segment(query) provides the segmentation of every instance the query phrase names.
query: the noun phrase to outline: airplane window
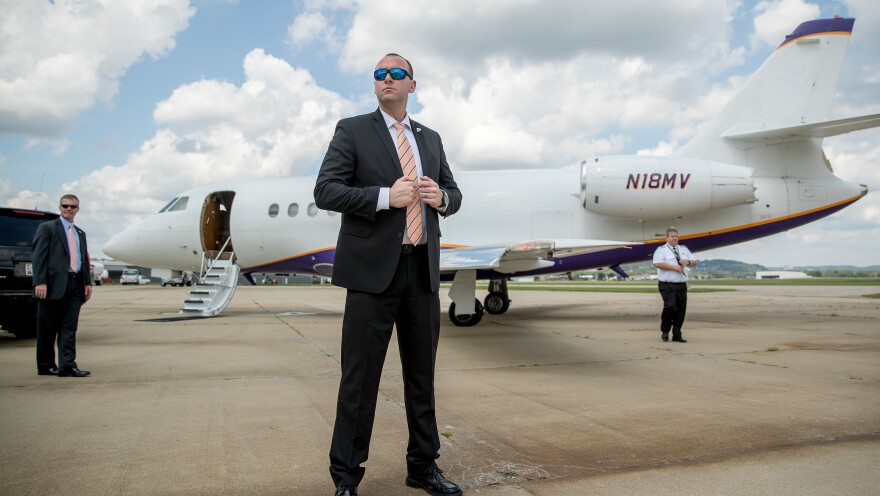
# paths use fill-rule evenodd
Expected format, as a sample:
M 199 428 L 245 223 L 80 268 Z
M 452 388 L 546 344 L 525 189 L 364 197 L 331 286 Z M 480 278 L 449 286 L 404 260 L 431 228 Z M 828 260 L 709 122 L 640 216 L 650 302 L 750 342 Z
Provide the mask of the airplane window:
M 279 212 L 279 205 L 275 203 L 274 203 L 270 205 L 269 210 L 268 212 L 269 216 L 273 218 L 277 216 Z
M 313 217 L 317 215 L 318 209 L 315 203 L 310 203 L 308 207 L 307 212 L 310 217 Z
M 298 213 L 299 207 L 297 203 L 291 203 L 288 207 L 288 213 L 289 217 L 295 217 Z
M 169 209 L 170 206 L 175 203 L 178 199 L 178 197 L 175 197 L 166 204 L 159 212 L 160 213 L 164 212 Z
M 178 200 L 175 204 L 168 209 L 168 211 L 182 211 L 186 209 L 188 201 L 188 197 L 182 197 L 178 199 Z

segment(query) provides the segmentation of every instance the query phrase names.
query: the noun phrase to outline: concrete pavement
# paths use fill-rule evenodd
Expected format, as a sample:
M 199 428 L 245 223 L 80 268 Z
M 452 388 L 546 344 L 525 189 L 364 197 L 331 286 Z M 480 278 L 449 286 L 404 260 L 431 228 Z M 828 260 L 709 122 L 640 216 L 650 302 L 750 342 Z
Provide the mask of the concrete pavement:
M 439 465 L 470 494 L 494 495 L 645 494 L 876 494 L 880 485 L 880 302 L 861 295 L 878 292 L 876 287 L 741 286 L 732 292 L 692 293 L 685 330 L 686 344 L 660 342 L 657 326 L 661 304 L 658 294 L 511 291 L 512 307 L 505 315 L 487 316 L 474 328 L 456 328 L 443 317 L 436 386 L 442 447 Z M 36 376 L 34 341 L 0 337 L 0 494 L 131 494 L 332 495 L 327 459 L 339 374 L 339 340 L 344 291 L 331 287 L 241 287 L 226 313 L 215 319 L 155 322 L 173 316 L 186 293 L 184 288 L 103 286 L 83 309 L 78 342 L 79 365 L 93 373 L 88 379 Z M 392 344 L 386 362 L 366 476 L 360 488 L 361 496 L 427 494 L 404 486 L 406 427 L 398 354 Z

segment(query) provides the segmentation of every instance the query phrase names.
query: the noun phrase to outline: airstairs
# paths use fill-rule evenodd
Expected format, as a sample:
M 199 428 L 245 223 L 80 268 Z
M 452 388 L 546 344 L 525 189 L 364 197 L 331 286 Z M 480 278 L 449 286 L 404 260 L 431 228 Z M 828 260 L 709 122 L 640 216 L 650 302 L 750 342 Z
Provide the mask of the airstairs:
M 203 254 L 202 265 L 197 283 L 190 292 L 179 311 L 180 314 L 193 315 L 208 317 L 214 316 L 222 312 L 233 298 L 236 289 L 240 268 L 235 262 L 234 252 L 223 252 L 229 243 L 228 239 L 214 259 Z

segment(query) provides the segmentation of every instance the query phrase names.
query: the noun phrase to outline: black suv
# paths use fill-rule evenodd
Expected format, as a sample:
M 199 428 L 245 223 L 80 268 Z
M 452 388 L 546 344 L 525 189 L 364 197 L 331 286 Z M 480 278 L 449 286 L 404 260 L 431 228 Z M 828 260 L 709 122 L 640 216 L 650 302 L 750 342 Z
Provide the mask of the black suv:
M 35 232 L 40 223 L 57 219 L 60 214 L 24 209 L 0 208 L 0 325 L 4 331 L 8 331 L 21 338 L 36 336 L 36 300 L 33 296 L 32 271 L 32 244 Z

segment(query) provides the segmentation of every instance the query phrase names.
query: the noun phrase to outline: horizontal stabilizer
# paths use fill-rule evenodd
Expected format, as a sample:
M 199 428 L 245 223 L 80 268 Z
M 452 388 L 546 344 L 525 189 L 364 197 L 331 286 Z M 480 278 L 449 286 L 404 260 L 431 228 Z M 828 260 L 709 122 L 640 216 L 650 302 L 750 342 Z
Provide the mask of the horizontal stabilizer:
M 735 127 L 722 134 L 723 138 L 729 140 L 753 140 L 771 138 L 801 137 L 810 138 L 825 138 L 880 126 L 880 114 L 868 115 L 799 125 L 756 130 L 758 129 L 749 130 L 743 129 L 741 125 Z
M 642 243 L 601 240 L 569 239 L 545 240 L 530 240 L 504 245 L 490 245 L 442 250 L 440 254 L 440 272 L 450 272 L 467 269 L 478 270 L 496 270 L 503 273 L 529 270 L 541 268 L 548 264 L 553 265 L 551 259 L 555 256 L 571 256 L 633 246 Z

